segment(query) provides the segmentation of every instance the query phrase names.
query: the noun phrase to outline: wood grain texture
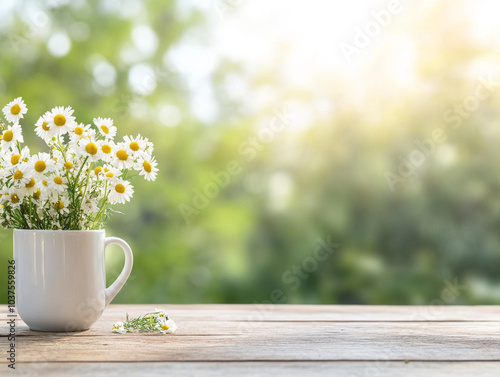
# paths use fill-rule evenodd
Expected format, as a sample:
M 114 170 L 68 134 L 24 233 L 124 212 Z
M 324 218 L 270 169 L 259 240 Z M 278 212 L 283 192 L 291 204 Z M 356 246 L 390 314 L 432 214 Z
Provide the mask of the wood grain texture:
M 455 307 L 330 306 L 180 305 L 111 305 L 92 329 L 83 332 L 65 333 L 45 333 L 32 331 L 18 318 L 16 343 L 18 368 L 31 375 L 31 369 L 55 376 L 62 375 L 113 375 L 114 371 L 123 371 L 135 375 L 163 375 L 167 369 L 175 375 L 263 375 L 256 372 L 261 369 L 270 375 L 298 375 L 375 376 L 408 375 L 423 376 L 432 370 L 434 375 L 470 375 L 471 370 L 490 375 L 500 364 L 500 308 L 495 306 Z M 143 334 L 112 334 L 111 329 L 113 322 L 125 319 L 125 312 L 136 317 L 156 307 L 166 309 L 178 325 L 178 331 L 173 335 Z M 3 344 L 7 344 L 7 308 L 3 305 L 0 309 L 0 334 Z M 3 358 L 0 368 L 6 368 L 7 359 Z M 97 374 L 87 374 L 93 370 Z
M 358 321 L 406 322 L 411 321 L 500 321 L 500 306 L 369 306 L 347 305 L 210 305 L 164 305 L 160 304 L 142 305 L 113 305 L 109 306 L 101 318 L 114 320 L 127 312 L 133 315 L 137 315 L 152 310 L 157 307 L 164 309 L 173 316 L 188 320 L 218 321 L 223 320 L 246 321 Z M 7 315 L 7 309 L 6 305 L 0 305 L 0 319 L 5 319 Z
M 494 377 L 498 375 L 500 368 L 500 362 L 354 362 L 344 361 L 340 362 L 326 361 L 322 362 L 201 362 L 194 363 L 168 362 L 146 363 L 142 362 L 108 363 L 32 363 L 20 365 L 17 371 L 18 375 L 33 376 L 67 377 L 72 376 L 94 377 L 98 376 L 113 377 L 165 377 L 190 377 L 194 376 L 213 377 L 221 376 L 256 377 L 269 376 L 278 377 L 282 376 L 291 377 L 317 376 L 326 377 L 400 377 L 404 376 L 419 377 L 451 376 L 456 377 Z

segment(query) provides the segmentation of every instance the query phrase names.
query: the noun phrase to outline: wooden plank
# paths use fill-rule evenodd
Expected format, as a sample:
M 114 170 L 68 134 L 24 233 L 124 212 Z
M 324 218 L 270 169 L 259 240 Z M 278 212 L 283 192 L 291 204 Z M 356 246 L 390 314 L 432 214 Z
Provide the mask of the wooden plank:
M 103 314 L 103 319 L 121 320 L 127 312 L 135 316 L 153 310 L 157 307 L 163 308 L 175 318 L 189 320 L 218 321 L 222 320 L 231 321 L 321 321 L 419 321 L 500 321 L 500 306 L 368 306 L 346 305 L 173 305 L 152 304 L 148 305 L 110 305 Z M 3 304 L 0 308 L 0 320 L 7 319 L 7 307 Z
M 16 374 L 57 377 L 78 376 L 95 376 L 120 377 L 137 376 L 150 377 L 177 376 L 181 377 L 198 375 L 207 377 L 222 376 L 239 376 L 243 377 L 271 375 L 275 377 L 283 376 L 292 377 L 315 376 L 350 377 L 357 376 L 361 377 L 370 376 L 399 377 L 403 376 L 422 377 L 446 377 L 450 376 L 459 377 L 489 377 L 498 375 L 500 368 L 500 362 L 408 362 L 306 362 L 232 362 L 228 363 L 212 362 L 187 363 L 173 362 L 144 363 L 140 362 L 132 363 L 40 363 L 18 364 Z
M 406 334 L 423 336 L 439 334 L 449 336 L 453 335 L 462 336 L 498 336 L 500 329 L 500 322 L 483 321 L 475 322 L 406 322 L 398 321 L 394 322 L 350 321 L 343 322 L 339 321 L 322 321 L 316 322 L 296 321 L 269 321 L 259 322 L 227 320 L 217 321 L 187 320 L 182 317 L 173 317 L 179 328 L 174 336 L 250 336 L 267 335 L 278 332 L 285 334 L 297 332 L 306 335 L 308 331 L 313 331 L 317 329 L 334 334 L 338 333 L 342 334 L 346 332 L 352 335 L 371 334 L 378 334 L 382 337 Z M 28 326 L 18 317 L 16 327 L 16 335 L 21 338 L 28 337 L 44 338 L 49 337 L 62 337 L 66 338 L 79 337 L 100 337 L 119 336 L 111 333 L 111 328 L 116 319 L 126 319 L 119 316 L 111 319 L 104 316 L 87 331 L 71 332 L 48 333 L 30 330 Z M 3 320 L 0 324 L 0 336 L 6 337 L 11 327 Z M 148 335 L 152 334 L 127 334 L 126 337 Z
M 115 362 L 138 361 L 165 362 L 188 361 L 192 362 L 253 361 L 310 361 L 314 360 L 337 361 L 347 360 L 370 361 L 396 361 L 401 360 L 424 361 L 479 360 L 500 361 L 500 322 L 495 320 L 500 308 L 491 306 L 477 307 L 443 307 L 438 320 L 424 321 L 405 321 L 415 311 L 415 307 L 276 306 L 263 308 L 270 314 L 261 320 L 250 320 L 255 307 L 250 305 L 175 305 L 161 306 L 169 311 L 179 326 L 177 333 L 171 336 L 152 334 L 111 334 L 111 326 L 115 321 L 124 319 L 126 311 L 135 316 L 154 309 L 154 305 L 111 305 L 90 331 L 70 333 L 45 333 L 30 331 L 22 321 L 18 320 L 16 345 L 18 362 Z M 0 323 L 0 333 L 5 339 L 9 329 L 6 323 L 6 307 L 2 306 L 3 319 Z M 0 359 L 2 364 L 8 363 L 6 359 Z M 450 316 L 456 319 L 446 321 Z
M 200 361 L 305 360 L 443 360 L 483 360 L 500 361 L 500 325 L 487 322 L 460 323 L 456 322 L 424 322 L 418 323 L 386 322 L 262 322 L 251 328 L 238 327 L 241 323 L 234 321 L 209 322 L 211 323 L 177 320 L 179 328 L 175 335 L 141 334 L 129 334 L 123 335 L 110 333 L 111 323 L 101 322 L 91 331 L 75 333 L 48 333 L 30 332 L 31 336 L 18 336 L 16 344 L 18 361 L 114 361 Z

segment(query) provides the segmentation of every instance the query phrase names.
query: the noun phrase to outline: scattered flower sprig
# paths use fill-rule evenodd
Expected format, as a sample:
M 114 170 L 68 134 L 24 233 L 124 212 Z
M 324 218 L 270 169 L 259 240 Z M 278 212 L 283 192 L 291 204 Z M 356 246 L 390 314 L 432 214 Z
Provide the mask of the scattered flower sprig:
M 157 163 L 152 154 L 154 145 L 146 138 L 139 135 L 135 137 L 126 136 L 120 141 L 114 141 L 118 130 L 110 118 L 95 118 L 92 125 L 77 122 L 71 107 L 56 107 L 39 118 L 35 125 L 35 132 L 49 147 L 49 153 L 37 153 L 32 155 L 28 147 L 23 147 L 24 140 L 20 121 L 29 110 L 20 96 L 8 104 L 2 109 L 6 121 L 12 124 L 8 125 L 0 120 L 0 228 L 59 230 L 81 230 L 102 229 L 104 223 L 111 211 L 110 205 L 129 202 L 135 192 L 129 178 L 138 175 L 149 181 L 155 181 L 158 172 Z
M 170 334 L 176 331 L 177 327 L 174 321 L 170 318 L 166 312 L 160 309 L 154 309 L 156 310 L 136 318 L 130 319 L 128 313 L 126 315 L 126 323 L 120 321 L 115 323 L 112 328 L 112 332 L 121 334 L 137 332 L 141 332 L 152 333 L 156 332 L 164 334 Z

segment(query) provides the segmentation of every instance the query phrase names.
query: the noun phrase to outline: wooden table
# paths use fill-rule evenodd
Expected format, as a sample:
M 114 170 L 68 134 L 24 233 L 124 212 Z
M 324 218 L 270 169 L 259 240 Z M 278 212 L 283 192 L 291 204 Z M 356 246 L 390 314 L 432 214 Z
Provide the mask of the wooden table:
M 7 367 L 7 306 L 0 306 L 2 342 L 0 376 L 30 375 L 65 376 L 227 376 L 371 376 L 500 376 L 500 307 L 490 306 L 462 307 L 346 306 L 200 305 L 111 305 L 91 330 L 77 333 L 44 333 L 31 331 L 19 319 L 17 324 L 16 355 L 16 373 Z M 179 330 L 173 335 L 143 334 L 112 334 L 111 327 L 115 321 L 124 320 L 126 311 L 132 316 L 140 315 L 157 307 L 165 309 L 176 322 Z

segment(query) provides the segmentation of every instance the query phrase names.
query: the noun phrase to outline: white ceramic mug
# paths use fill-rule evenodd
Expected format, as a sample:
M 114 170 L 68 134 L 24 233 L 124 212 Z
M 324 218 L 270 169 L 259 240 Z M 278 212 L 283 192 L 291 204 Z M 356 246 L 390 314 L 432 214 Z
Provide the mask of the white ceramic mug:
M 128 243 L 118 238 L 105 238 L 105 230 L 76 231 L 19 230 L 15 229 L 14 234 L 14 247 L 16 294 L 16 307 L 21 318 L 32 330 L 45 331 L 74 331 L 87 330 L 101 315 L 106 307 L 116 295 L 129 277 L 133 263 L 133 255 Z M 125 256 L 124 268 L 117 279 L 110 287 L 106 289 L 105 260 L 105 248 L 112 244 L 118 245 L 123 249 Z

